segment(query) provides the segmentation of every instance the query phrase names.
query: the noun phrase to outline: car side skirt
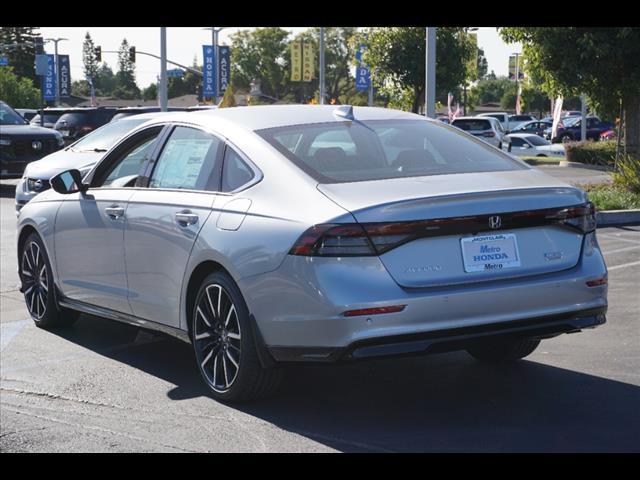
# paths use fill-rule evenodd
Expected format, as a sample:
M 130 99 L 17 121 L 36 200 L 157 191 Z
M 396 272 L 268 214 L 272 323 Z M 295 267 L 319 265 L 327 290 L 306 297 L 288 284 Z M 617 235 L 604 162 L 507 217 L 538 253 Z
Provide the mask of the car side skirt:
M 87 314 L 96 316 L 124 323 L 144 329 L 164 333 L 172 336 L 189 343 L 191 342 L 188 332 L 177 328 L 144 319 L 128 314 L 89 304 L 62 296 L 58 292 L 58 302 L 60 306 Z

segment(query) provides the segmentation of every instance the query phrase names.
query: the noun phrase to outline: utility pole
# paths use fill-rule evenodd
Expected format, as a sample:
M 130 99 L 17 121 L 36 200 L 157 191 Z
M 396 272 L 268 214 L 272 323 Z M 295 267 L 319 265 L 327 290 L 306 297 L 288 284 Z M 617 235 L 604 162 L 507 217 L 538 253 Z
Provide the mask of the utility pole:
M 166 112 L 168 109 L 167 80 L 167 66 L 166 31 L 166 27 L 160 27 L 160 44 L 161 60 L 160 91 L 160 107 L 162 112 Z
M 319 59 L 320 63 L 319 82 L 319 102 L 321 105 L 325 104 L 325 46 L 324 31 L 324 27 L 320 27 L 320 46 Z
M 59 78 L 58 65 L 58 42 L 60 41 L 69 40 L 65 38 L 49 38 L 44 40 L 54 42 L 55 47 L 54 50 L 54 75 L 56 80 L 55 85 L 56 83 L 55 94 L 55 106 L 59 106 L 60 104 Z
M 436 71 L 436 27 L 426 27 L 426 48 L 425 71 L 425 113 L 426 117 L 435 118 L 435 93 Z
M 587 124 L 586 117 L 586 96 L 582 93 L 580 97 L 581 99 L 581 140 L 584 141 L 586 140 L 586 131 L 587 127 L 586 122 Z

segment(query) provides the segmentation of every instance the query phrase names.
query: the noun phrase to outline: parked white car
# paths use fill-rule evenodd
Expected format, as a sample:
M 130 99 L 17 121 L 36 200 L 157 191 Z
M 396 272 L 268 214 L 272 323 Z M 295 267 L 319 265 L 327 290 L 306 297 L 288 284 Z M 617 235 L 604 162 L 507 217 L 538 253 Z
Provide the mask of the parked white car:
M 502 126 L 505 131 L 511 130 L 510 129 L 509 114 L 505 112 L 488 112 L 486 113 L 478 114 L 477 117 L 483 117 L 494 118 L 498 120 Z
M 518 156 L 554 157 L 565 157 L 565 150 L 563 144 L 552 144 L 547 140 L 535 134 L 510 134 L 509 137 L 511 141 L 511 154 Z
M 510 140 L 499 120 L 491 117 L 459 117 L 453 121 L 451 125 L 461 129 L 472 135 L 481 139 L 500 149 L 506 148 L 510 151 L 509 145 Z

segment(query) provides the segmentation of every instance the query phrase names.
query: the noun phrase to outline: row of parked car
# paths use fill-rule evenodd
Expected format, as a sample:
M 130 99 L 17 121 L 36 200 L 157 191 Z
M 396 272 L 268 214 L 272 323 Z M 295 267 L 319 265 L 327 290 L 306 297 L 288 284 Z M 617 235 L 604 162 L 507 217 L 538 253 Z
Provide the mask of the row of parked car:
M 2 133 L 0 141 L 1 178 L 19 177 L 24 171 L 26 165 L 74 143 L 89 133 L 111 122 L 115 122 L 125 117 L 161 111 L 159 107 L 122 107 L 47 108 L 42 110 L 24 109 L 14 109 L 4 102 L 0 102 L 0 125 L 2 125 Z M 217 108 L 213 106 L 203 105 L 185 108 L 177 107 L 169 107 L 168 111 L 190 111 Z
M 551 117 L 538 119 L 531 115 L 510 115 L 504 112 L 483 113 L 472 117 L 457 117 L 451 124 L 501 149 L 505 149 L 517 156 L 560 157 L 565 156 L 563 142 L 581 140 L 581 112 L 575 111 L 568 111 L 560 120 L 556 133 L 552 137 L 552 129 L 553 121 Z M 612 138 L 614 125 L 609 122 L 603 122 L 596 116 L 587 116 L 587 139 L 596 141 Z M 440 119 L 449 123 L 446 117 Z

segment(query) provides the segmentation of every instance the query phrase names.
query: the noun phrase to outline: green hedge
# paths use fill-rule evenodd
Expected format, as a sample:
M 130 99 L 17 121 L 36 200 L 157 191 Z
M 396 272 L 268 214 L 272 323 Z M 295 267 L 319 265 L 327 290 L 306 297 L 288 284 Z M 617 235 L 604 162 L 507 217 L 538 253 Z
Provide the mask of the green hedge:
M 616 144 L 616 140 L 611 141 L 601 141 L 595 142 L 591 141 L 581 142 L 571 142 L 565 143 L 566 161 L 575 162 L 594 165 L 610 166 L 613 167 L 615 162 Z

